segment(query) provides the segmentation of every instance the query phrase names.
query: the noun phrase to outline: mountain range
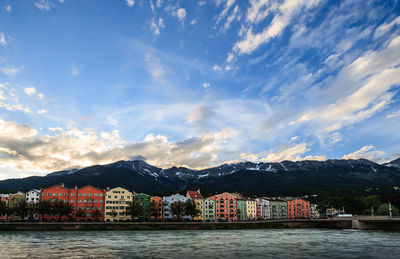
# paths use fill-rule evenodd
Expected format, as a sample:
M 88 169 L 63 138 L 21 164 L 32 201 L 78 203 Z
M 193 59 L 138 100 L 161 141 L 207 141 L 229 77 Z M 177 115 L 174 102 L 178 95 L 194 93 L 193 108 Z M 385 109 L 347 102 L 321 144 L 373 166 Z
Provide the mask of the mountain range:
M 9 179 L 0 181 L 0 192 L 20 190 L 27 190 L 35 188 L 42 188 L 61 183 L 69 187 L 91 185 L 103 188 L 120 186 L 138 192 L 143 192 L 151 194 L 164 194 L 189 189 L 200 188 L 208 193 L 228 191 L 237 191 L 252 194 L 275 195 L 297 195 L 319 193 L 319 192 L 344 193 L 364 192 L 368 193 L 385 192 L 393 192 L 396 187 L 400 185 L 400 159 L 382 165 L 365 159 L 353 160 L 300 161 L 295 162 L 287 161 L 273 163 L 263 162 L 259 163 L 245 162 L 221 165 L 216 167 L 200 170 L 196 170 L 183 167 L 174 167 L 167 169 L 163 169 L 150 165 L 143 160 L 121 161 L 105 165 L 97 165 L 79 169 L 72 169 L 50 173 L 45 176 L 35 176 L 19 179 Z

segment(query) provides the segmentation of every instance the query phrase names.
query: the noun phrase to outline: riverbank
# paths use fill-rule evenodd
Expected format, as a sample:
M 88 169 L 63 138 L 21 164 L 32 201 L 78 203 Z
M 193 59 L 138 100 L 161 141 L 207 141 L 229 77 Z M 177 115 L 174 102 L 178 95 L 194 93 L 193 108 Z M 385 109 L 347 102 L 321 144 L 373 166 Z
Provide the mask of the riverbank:
M 239 222 L 231 223 L 219 222 L 213 223 L 191 222 L 121 222 L 112 223 L 108 222 L 33 222 L 4 222 L 0 223 L 0 231 L 98 231 L 141 230 L 207 230 L 230 229 L 272 229 L 295 228 L 317 228 L 340 229 L 348 229 L 352 228 L 352 220 L 273 220 L 269 221 Z

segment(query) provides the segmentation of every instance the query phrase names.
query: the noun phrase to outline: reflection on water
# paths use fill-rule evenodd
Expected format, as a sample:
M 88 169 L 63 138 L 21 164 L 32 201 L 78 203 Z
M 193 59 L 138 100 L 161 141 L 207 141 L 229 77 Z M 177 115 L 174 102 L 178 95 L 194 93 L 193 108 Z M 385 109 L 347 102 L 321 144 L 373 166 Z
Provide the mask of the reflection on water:
M 103 232 L 97 231 L 81 232 L 0 232 L 0 258 L 189 258 L 282 258 L 292 257 L 297 258 L 352 258 L 356 257 L 373 258 L 400 258 L 400 232 L 344 230 L 303 229 L 285 229 L 283 230 L 245 230 L 183 231 L 139 231 L 135 232 L 121 231 Z

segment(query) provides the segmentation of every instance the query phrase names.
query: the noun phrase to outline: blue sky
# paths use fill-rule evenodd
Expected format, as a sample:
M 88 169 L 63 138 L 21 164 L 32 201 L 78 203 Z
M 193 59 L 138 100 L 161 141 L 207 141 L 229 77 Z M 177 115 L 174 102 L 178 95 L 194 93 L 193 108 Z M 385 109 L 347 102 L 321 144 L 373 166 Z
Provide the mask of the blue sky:
M 44 174 L 62 169 L 108 163 L 123 159 L 145 159 L 148 163 L 165 168 L 173 165 L 201 168 L 237 161 L 270 161 L 342 158 L 350 159 L 366 158 L 381 163 L 400 156 L 400 5 L 399 1 L 257 0 L 245 1 L 232 0 L 188 1 L 136 0 L 94 1 L 50 0 L 0 0 L 0 179 Z

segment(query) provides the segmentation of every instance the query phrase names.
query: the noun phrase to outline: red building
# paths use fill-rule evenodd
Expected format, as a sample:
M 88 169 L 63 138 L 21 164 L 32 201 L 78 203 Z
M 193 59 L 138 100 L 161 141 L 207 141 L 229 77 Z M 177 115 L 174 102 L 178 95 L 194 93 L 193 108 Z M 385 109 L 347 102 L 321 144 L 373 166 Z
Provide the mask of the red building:
M 288 208 L 288 217 L 289 219 L 293 219 L 300 218 L 298 219 L 310 218 L 310 202 L 302 199 L 297 198 L 286 202 L 288 203 L 287 204 Z
M 230 222 L 237 221 L 237 197 L 229 193 L 222 193 L 224 194 L 220 194 L 210 197 L 211 200 L 212 198 L 215 202 L 215 216 L 217 221 L 228 221 Z
M 256 216 L 257 220 L 261 220 L 262 219 L 261 212 L 261 203 L 258 201 L 256 201 Z
M 150 219 L 153 221 L 161 221 L 163 218 L 163 199 L 160 197 L 154 196 L 156 197 L 151 197 L 150 202 Z
M 106 190 L 99 189 L 88 185 L 79 189 L 76 187 L 71 189 L 66 187 L 62 184 L 46 188 L 41 190 L 41 200 L 49 200 L 50 202 L 54 202 L 60 200 L 71 205 L 73 210 L 72 216 L 62 216 L 61 220 L 66 221 L 71 219 L 75 220 L 92 221 L 104 221 L 104 214 L 105 194 Z M 54 221 L 59 219 L 58 215 L 51 215 L 45 214 L 44 218 L 41 217 L 41 220 Z M 79 218 L 76 217 L 76 212 L 81 209 L 86 216 Z M 96 209 L 99 215 L 96 216 Z
M 5 204 L 7 207 L 8 205 L 8 195 L 6 195 L 0 194 L 0 202 L 6 203 Z M 0 221 L 7 220 L 7 215 L 0 215 Z

